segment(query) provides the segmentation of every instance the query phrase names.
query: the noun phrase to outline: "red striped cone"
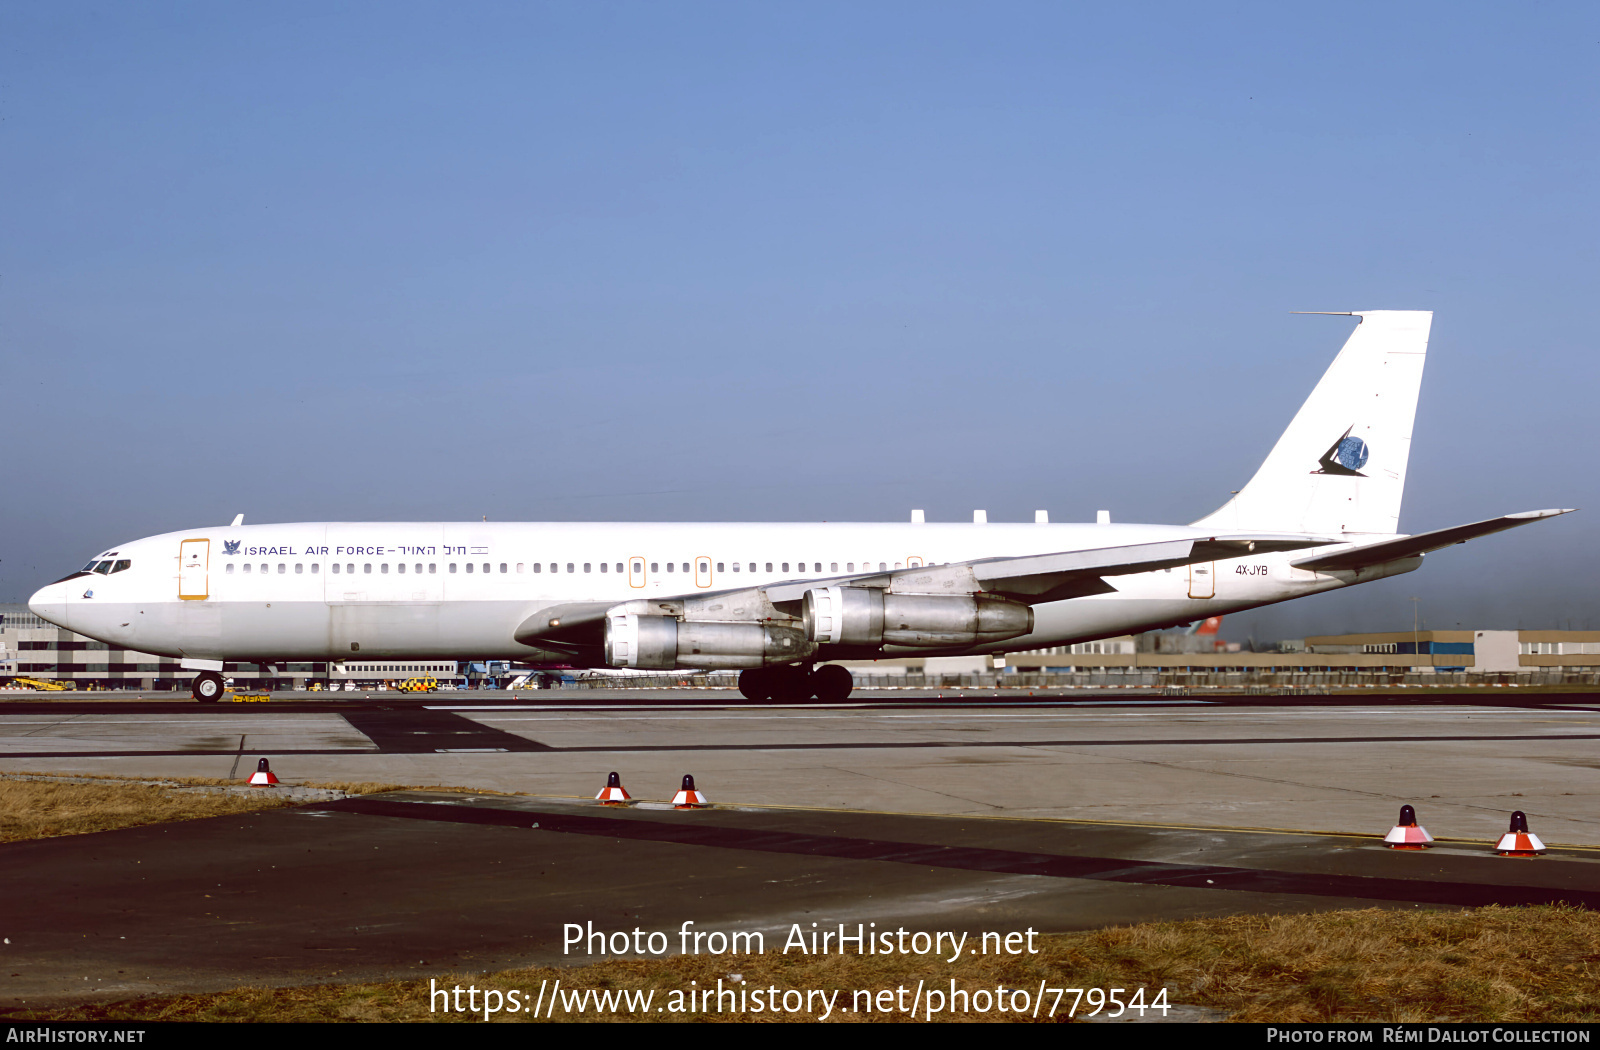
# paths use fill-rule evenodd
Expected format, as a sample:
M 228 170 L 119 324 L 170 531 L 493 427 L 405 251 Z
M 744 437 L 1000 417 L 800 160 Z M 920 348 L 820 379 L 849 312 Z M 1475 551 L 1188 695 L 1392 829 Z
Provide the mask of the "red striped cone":
M 620 778 L 618 772 L 610 772 L 608 778 L 606 786 L 597 794 L 596 799 L 604 804 L 611 805 L 621 805 L 632 799 L 620 782 Z
M 1413 807 L 1405 804 L 1401 809 L 1398 823 L 1385 837 L 1384 841 L 1391 849 L 1410 850 L 1425 850 L 1433 840 L 1426 830 L 1418 825 Z
M 681 787 L 674 797 L 673 802 L 674 807 L 682 809 L 701 807 L 709 805 L 709 802 L 703 794 L 696 789 L 692 775 L 686 774 L 683 778 Z
M 262 757 L 258 763 L 258 770 L 249 778 L 249 785 L 254 786 L 271 786 L 278 785 L 279 781 L 270 769 L 268 759 Z
M 1512 814 L 1508 832 L 1502 836 L 1496 847 L 1496 853 L 1505 856 L 1532 857 L 1544 853 L 1546 848 L 1540 839 L 1529 831 L 1525 814 L 1521 811 L 1517 811 Z

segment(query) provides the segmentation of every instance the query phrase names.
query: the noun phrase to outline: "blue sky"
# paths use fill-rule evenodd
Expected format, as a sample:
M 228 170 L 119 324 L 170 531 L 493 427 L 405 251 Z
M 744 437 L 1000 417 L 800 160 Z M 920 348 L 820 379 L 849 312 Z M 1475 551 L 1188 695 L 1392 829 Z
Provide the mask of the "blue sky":
M 1415 532 L 1523 509 L 1577 505 L 1588 512 L 1450 550 L 1412 576 L 1235 618 L 1226 633 L 1263 638 L 1410 625 L 1413 595 L 1431 626 L 1597 627 L 1593 449 L 1596 443 L 1596 79 L 1600 10 L 1591 5 L 553 4 L 2 4 L 0 301 L 8 462 L 0 544 L 0 599 L 17 600 L 119 540 L 247 515 L 247 520 L 901 520 L 916 506 L 935 520 L 1027 520 L 1042 506 L 1057 520 L 1191 521 L 1247 480 L 1350 330 L 1348 319 L 1290 316 L 1289 310 L 1436 310 L 1402 527 Z

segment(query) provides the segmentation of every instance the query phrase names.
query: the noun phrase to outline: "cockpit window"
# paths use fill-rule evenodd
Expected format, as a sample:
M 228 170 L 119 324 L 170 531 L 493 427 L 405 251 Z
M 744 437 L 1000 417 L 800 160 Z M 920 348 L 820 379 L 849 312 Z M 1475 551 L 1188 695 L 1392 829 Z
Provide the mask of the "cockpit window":
M 91 561 L 84 566 L 80 571 L 85 573 L 93 571 L 97 563 L 96 560 L 91 559 Z
M 110 560 L 101 561 L 94 565 L 92 571 L 101 574 L 107 574 L 112 570 L 113 562 Z
M 120 572 L 131 568 L 131 559 L 124 559 L 116 561 L 111 570 L 112 573 Z

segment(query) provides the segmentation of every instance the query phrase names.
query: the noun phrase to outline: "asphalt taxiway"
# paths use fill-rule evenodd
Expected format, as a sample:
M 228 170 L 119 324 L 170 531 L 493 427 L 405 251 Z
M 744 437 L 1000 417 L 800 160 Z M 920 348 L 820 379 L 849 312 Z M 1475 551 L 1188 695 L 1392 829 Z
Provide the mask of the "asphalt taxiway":
M 975 701 L 775 708 L 726 705 L 702 694 L 692 703 L 563 706 L 466 698 L 204 706 L 182 703 L 12 703 L 0 707 L 0 771 L 244 777 L 265 756 L 285 781 L 378 781 L 526 794 L 394 793 L 228 818 L 0 846 L 0 893 L 16 905 L 5 918 L 6 1001 L 408 974 L 578 960 L 559 951 L 564 923 L 677 931 L 681 924 L 777 932 L 796 922 L 896 924 L 911 929 L 1065 930 L 1166 918 L 1355 906 L 1442 907 L 1558 901 L 1600 905 L 1600 821 L 1595 805 L 1600 697 L 1566 694 L 1494 702 L 1241 698 L 1235 701 Z M 1407 802 L 1441 843 L 1428 853 L 1391 853 L 1377 842 Z M 1498 858 L 1489 847 L 1518 808 L 1553 850 L 1539 859 Z M 662 804 L 689 772 L 718 808 L 680 812 Z M 643 806 L 611 810 L 591 801 L 612 769 Z

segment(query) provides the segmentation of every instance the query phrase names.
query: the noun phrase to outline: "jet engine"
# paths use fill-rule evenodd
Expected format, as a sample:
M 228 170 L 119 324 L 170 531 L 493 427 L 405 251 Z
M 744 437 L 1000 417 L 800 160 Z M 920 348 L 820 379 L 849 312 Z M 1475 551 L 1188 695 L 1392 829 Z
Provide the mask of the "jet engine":
M 924 648 L 957 647 L 1002 641 L 1032 632 L 1034 620 L 1033 609 L 1017 602 L 984 594 L 940 595 L 901 595 L 874 588 L 836 586 L 809 589 L 803 597 L 802 614 L 806 638 L 813 643 L 870 646 L 888 645 Z

